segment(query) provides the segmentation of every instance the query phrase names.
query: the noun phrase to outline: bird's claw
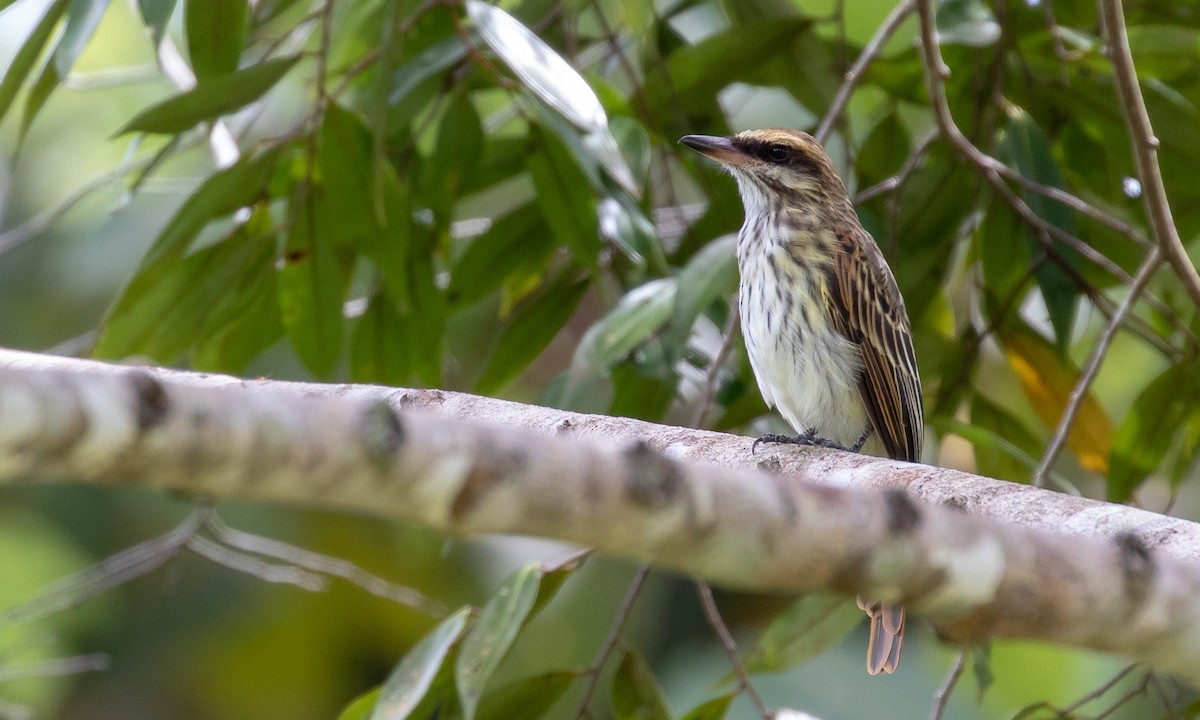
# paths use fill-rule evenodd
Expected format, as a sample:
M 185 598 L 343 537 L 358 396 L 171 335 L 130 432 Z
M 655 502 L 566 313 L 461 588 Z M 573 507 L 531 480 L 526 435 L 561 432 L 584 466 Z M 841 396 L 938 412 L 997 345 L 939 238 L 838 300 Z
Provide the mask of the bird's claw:
M 770 433 L 761 436 L 755 440 L 752 446 L 752 454 L 754 453 L 759 443 L 772 443 L 791 444 L 820 447 L 845 451 L 856 451 L 861 448 L 862 442 L 856 443 L 856 447 L 852 450 L 836 442 L 820 436 L 817 430 L 813 428 L 794 436 Z M 865 437 L 860 439 L 865 443 Z

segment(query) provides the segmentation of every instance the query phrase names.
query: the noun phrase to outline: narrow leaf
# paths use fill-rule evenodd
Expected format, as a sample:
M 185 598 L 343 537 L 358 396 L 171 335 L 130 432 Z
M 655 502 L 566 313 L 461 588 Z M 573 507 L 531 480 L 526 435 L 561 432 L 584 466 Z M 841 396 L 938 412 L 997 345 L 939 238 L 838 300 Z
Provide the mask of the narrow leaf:
M 727 235 L 708 244 L 690 259 L 678 276 L 678 288 L 669 325 L 663 337 L 667 352 L 673 357 L 681 357 L 695 321 L 714 301 L 731 297 L 737 286 L 736 235 Z
M 237 110 L 258 99 L 280 81 L 298 60 L 298 55 L 265 61 L 234 73 L 202 80 L 191 90 L 175 95 L 139 113 L 116 132 L 115 137 L 131 132 L 175 134 L 186 131 L 197 124 Z
M 529 616 L 537 597 L 541 574 L 540 567 L 536 563 L 527 565 L 512 575 L 485 604 L 477 620 L 463 641 L 456 665 L 455 678 L 465 720 L 473 720 L 480 699 L 488 681 L 513 643 L 517 634 Z
M 356 698 L 338 715 L 337 720 L 368 720 L 380 698 L 381 688 L 377 687 L 363 694 Z
M 150 30 L 153 43 L 156 49 L 161 42 L 166 27 L 175 9 L 177 0 L 138 0 L 138 6 L 145 25 Z
M 307 188 L 301 182 L 293 193 L 289 205 L 287 241 L 278 277 L 279 304 L 283 326 L 298 355 L 311 372 L 320 377 L 329 377 L 341 352 L 344 327 L 343 306 L 346 291 L 347 271 L 328 240 L 317 232 L 312 200 Z
M 629 649 L 624 652 L 620 663 L 612 681 L 611 698 L 614 716 L 618 720 L 667 720 L 670 716 L 661 689 L 650 668 L 637 650 Z
M 862 620 L 863 614 L 852 601 L 842 596 L 829 593 L 809 593 L 774 619 L 764 632 L 757 645 L 746 659 L 745 665 L 747 672 L 780 672 L 809 661 L 840 641 Z
M 474 239 L 453 265 L 447 295 L 455 305 L 469 304 L 499 288 L 507 277 L 524 267 L 541 267 L 545 259 L 553 253 L 556 245 L 537 207 L 531 204 L 521 206 L 493 221 L 491 227 L 482 235 Z
M 727 693 L 711 699 L 697 706 L 682 716 L 680 720 L 722 720 L 735 697 L 735 693 Z
M 553 339 L 572 316 L 590 285 L 587 279 L 571 280 L 564 276 L 515 310 L 513 318 L 501 334 L 496 348 L 486 369 L 476 384 L 476 392 L 487 395 L 493 394 L 528 366 Z
M 54 54 L 54 64 L 58 76 L 65 77 L 69 74 L 77 59 L 93 36 L 109 5 L 109 0 L 71 0 L 64 32 Z
M 1048 186 L 1063 187 L 1061 174 L 1054 160 L 1049 141 L 1037 123 L 1023 110 L 1013 107 L 1009 112 L 1009 122 L 1005 137 L 1005 149 L 1020 172 L 1025 176 Z M 1035 274 L 1053 326 L 1059 352 L 1064 356 L 1071 339 L 1076 307 L 1082 292 L 1064 268 L 1054 261 L 1046 261 L 1039 266 Z M 1075 234 L 1075 219 L 1073 210 L 1038 193 L 1023 191 L 1024 200 L 1033 212 L 1049 223 L 1068 233 Z M 1078 252 L 1056 239 L 1053 243 L 1054 252 L 1073 268 L 1082 264 Z M 1042 245 L 1027 227 L 1022 226 L 1022 232 L 1036 257 L 1042 253 Z
M 1068 365 L 1048 343 L 1031 330 L 1024 329 L 1001 335 L 1001 340 L 1009 364 L 1017 375 L 1034 410 L 1048 427 L 1056 427 L 1080 375 L 1077 369 Z M 1066 445 L 1076 456 L 1083 467 L 1102 475 L 1107 475 L 1109 470 L 1109 456 L 1113 447 L 1113 425 L 1106 412 L 1090 391 L 1084 398 L 1075 422 L 1067 436 Z
M 0 83 L 0 121 L 14 104 L 14 100 L 20 88 L 35 65 L 58 23 L 66 11 L 68 4 L 73 0 L 56 0 L 47 9 L 15 55 Z
M 470 608 L 462 608 L 441 623 L 418 643 L 404 658 L 387 679 L 381 689 L 378 701 L 368 720 L 406 720 L 430 689 L 454 647 L 458 644 L 470 620 Z
M 354 382 L 399 386 L 405 384 L 411 376 L 412 362 L 410 355 L 413 350 L 406 334 L 404 318 L 397 310 L 393 297 L 388 292 L 379 292 L 370 299 L 367 309 L 356 321 L 352 335 L 350 364 L 351 378 Z
M 664 278 L 651 281 L 628 292 L 613 309 L 598 321 L 587 331 L 577 347 L 575 359 L 593 368 L 607 369 L 625 357 L 650 336 L 661 328 L 668 319 L 673 308 L 677 287 L 675 279 Z
M 639 193 L 633 174 L 620 152 L 608 125 L 607 115 L 599 99 L 583 77 L 549 46 L 519 21 L 504 11 L 481 0 L 467 0 L 467 10 L 482 38 L 535 95 L 583 131 L 585 139 L 620 186 L 635 196 Z
M 185 26 L 188 51 L 193 71 L 199 80 L 214 78 L 238 71 L 239 61 L 249 28 L 249 10 L 247 0 L 205 0 L 201 2 L 191 0 L 185 4 Z
M 484 695 L 475 720 L 537 720 L 545 715 L 578 677 L 577 673 L 565 671 L 553 671 L 510 683 Z
M 260 279 L 272 273 L 275 240 L 269 233 L 265 211 L 260 211 L 251 221 L 236 228 L 224 239 L 176 261 L 156 264 L 146 268 L 132 280 L 105 322 L 97 353 L 109 357 L 123 357 L 135 354 L 148 355 L 163 365 L 174 363 L 187 351 L 235 318 L 240 306 L 249 299 Z
M 1145 479 L 1159 467 L 1174 443 L 1181 427 L 1187 425 L 1200 395 L 1200 384 L 1193 369 L 1185 365 L 1174 365 L 1155 377 L 1137 397 L 1117 432 L 1112 446 L 1111 469 L 1108 479 L 1108 495 L 1111 502 L 1126 502 Z
M 576 260 L 586 266 L 595 266 L 601 246 L 595 194 L 591 191 L 586 176 L 562 145 L 551 136 L 539 132 L 539 151 L 528 154 L 524 162 L 534 182 L 536 200 L 555 238 L 563 245 L 570 248 Z

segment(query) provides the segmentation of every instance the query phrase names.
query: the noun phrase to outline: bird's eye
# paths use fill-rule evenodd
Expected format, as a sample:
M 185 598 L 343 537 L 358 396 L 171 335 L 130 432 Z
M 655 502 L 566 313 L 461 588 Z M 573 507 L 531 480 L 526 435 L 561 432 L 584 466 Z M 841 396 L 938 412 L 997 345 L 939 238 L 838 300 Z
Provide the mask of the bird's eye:
M 787 160 L 790 154 L 789 149 L 783 145 L 772 145 L 768 150 L 768 156 L 770 160 L 777 163 L 781 163 Z

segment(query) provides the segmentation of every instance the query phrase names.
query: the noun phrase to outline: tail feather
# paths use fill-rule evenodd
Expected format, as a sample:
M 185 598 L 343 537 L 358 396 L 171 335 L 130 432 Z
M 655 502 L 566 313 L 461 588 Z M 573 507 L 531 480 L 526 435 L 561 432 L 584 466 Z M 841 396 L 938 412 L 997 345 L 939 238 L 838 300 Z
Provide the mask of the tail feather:
M 895 672 L 899 665 L 902 648 L 905 619 L 905 610 L 901 607 L 868 602 L 859 597 L 858 604 L 870 617 L 870 636 L 867 654 L 867 669 L 869 674 L 874 675 L 882 673 L 889 674 Z

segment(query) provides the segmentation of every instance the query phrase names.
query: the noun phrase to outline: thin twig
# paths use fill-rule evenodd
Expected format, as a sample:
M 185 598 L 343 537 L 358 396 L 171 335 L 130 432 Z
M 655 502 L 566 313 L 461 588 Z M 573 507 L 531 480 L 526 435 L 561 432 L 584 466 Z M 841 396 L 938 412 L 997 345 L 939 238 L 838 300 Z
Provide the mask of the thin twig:
M 963 673 L 968 650 L 964 648 L 958 652 L 956 659 L 942 683 L 934 693 L 934 703 L 929 716 L 930 720 L 940 720 L 943 716 L 950 697 L 956 684 Z
M 1155 271 L 1159 266 L 1162 254 L 1156 247 L 1144 260 L 1130 286 L 1128 294 L 1117 307 L 1092 351 L 1076 385 L 1072 390 L 1066 407 L 1060 419 L 1054 435 L 1032 477 L 1032 484 L 1040 488 L 1044 485 L 1045 475 L 1063 447 L 1089 389 L 1104 359 L 1113 339 Z
M 853 91 L 858 84 L 864 71 L 877 57 L 883 46 L 895 32 L 899 26 L 915 9 L 915 0 L 905 0 L 896 6 L 883 22 L 848 71 L 844 74 L 844 79 L 837 93 L 813 135 L 818 141 L 823 143 L 834 125 L 840 118 Z
M 1083 696 L 1074 703 L 1058 710 L 1063 715 L 1070 715 L 1088 703 L 1104 695 L 1140 665 L 1140 663 L 1130 663 L 1120 670 L 1111 678 L 1102 685 Z
M 704 580 L 696 579 L 695 586 L 706 618 L 720 639 L 733 670 L 739 680 L 738 692 L 745 692 L 764 720 L 771 720 L 774 716 L 752 684 L 737 652 L 735 641 L 723 620 L 716 605 L 710 586 Z
M 1177 231 L 1167 197 L 1157 157 L 1158 140 L 1155 136 L 1138 82 L 1126 31 L 1121 0 L 1101 0 L 1100 5 L 1107 42 L 1107 52 L 1113 65 L 1118 95 L 1121 101 L 1143 192 L 1143 197 L 1152 235 L 1196 306 L 1200 307 L 1200 275 L 1190 260 Z
M 650 572 L 649 565 L 640 565 L 637 570 L 627 590 L 607 636 L 593 662 L 586 671 L 587 679 L 575 716 L 575 720 L 590 716 L 588 706 L 599 680 L 600 673 L 618 644 L 622 630 L 630 615 L 633 606 Z
M 735 299 L 729 306 L 726 322 L 722 332 L 721 341 L 717 351 L 707 366 L 702 389 L 702 393 L 691 421 L 692 427 L 702 428 L 706 417 L 712 406 L 716 392 L 717 380 L 732 348 L 735 336 L 739 328 L 739 315 Z
M 20 663 L 0 664 L 0 682 L 7 682 L 25 678 L 72 675 L 106 670 L 109 666 L 109 655 L 100 653 L 81 655 Z
M 425 596 L 414 589 L 396 584 L 368 572 L 347 560 L 322 554 L 281 541 L 235 529 L 225 524 L 213 510 L 207 510 L 203 517 L 203 525 L 222 545 L 280 560 L 310 572 L 341 578 L 376 596 L 385 598 L 435 616 L 443 616 L 448 612 L 444 605 Z
M 933 0 L 917 0 L 923 63 L 932 110 L 942 134 L 964 157 L 981 170 L 984 178 L 1008 203 L 1021 219 L 1033 228 L 1035 236 L 1051 254 L 1051 259 L 1092 297 L 1100 297 L 1074 268 L 1053 247 L 1052 238 L 1069 246 L 1114 276 L 1127 283 L 1132 280 L 1124 270 L 1078 238 L 1047 222 L 1031 210 L 1004 182 L 1005 178 L 1016 180 L 1018 175 L 1004 164 L 980 150 L 965 137 L 951 115 L 945 88 L 945 80 L 950 71 L 943 61 L 937 36 Z M 1078 203 L 1087 203 L 1077 198 Z M 1055 199 L 1064 200 L 1056 195 Z

